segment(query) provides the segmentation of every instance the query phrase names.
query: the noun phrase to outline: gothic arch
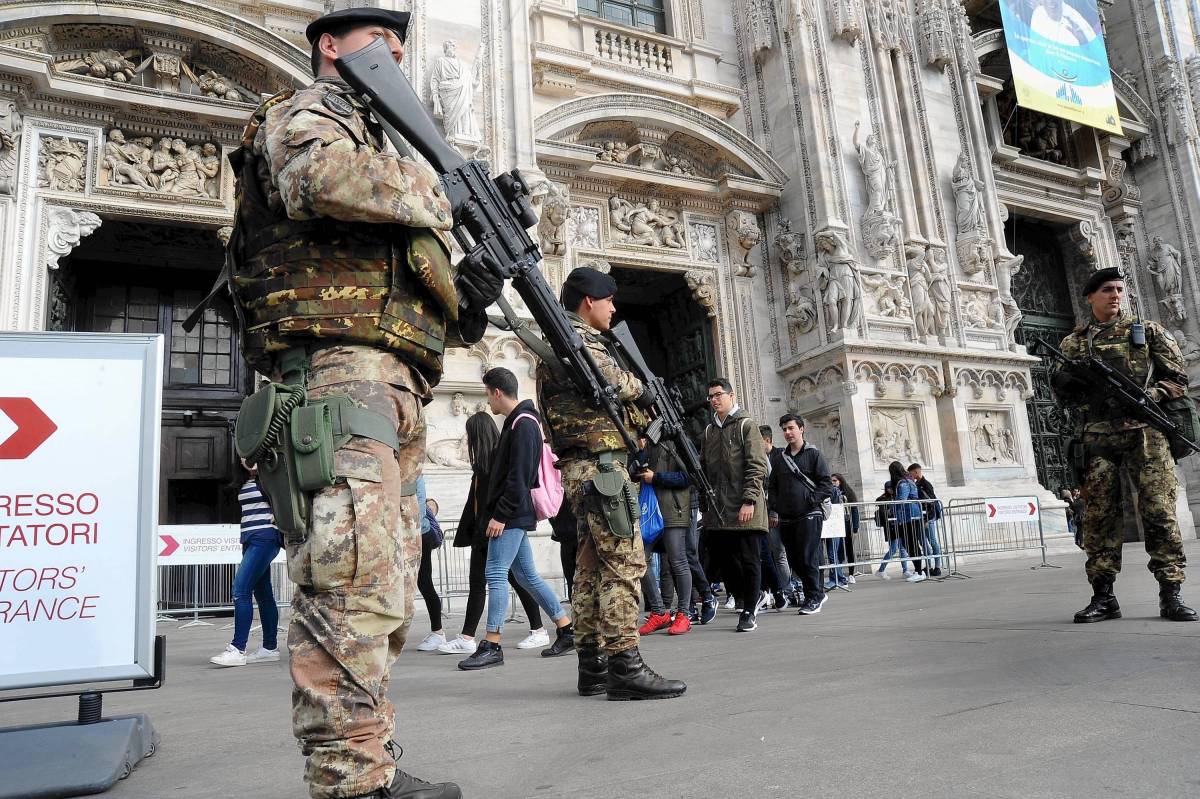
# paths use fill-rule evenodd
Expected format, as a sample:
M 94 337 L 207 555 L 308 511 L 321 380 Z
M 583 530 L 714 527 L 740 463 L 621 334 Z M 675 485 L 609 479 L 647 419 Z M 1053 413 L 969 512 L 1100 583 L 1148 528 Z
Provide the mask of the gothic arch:
M 16 45 L 44 63 L 47 72 L 52 61 L 38 46 L 35 38 L 37 30 L 60 24 L 137 26 L 146 25 L 161 31 L 174 32 L 218 45 L 262 66 L 272 74 L 276 83 L 307 84 L 311 79 L 308 53 L 270 30 L 217 8 L 183 0 L 92 0 L 88 2 L 42 2 L 38 0 L 9 0 L 0 6 L 0 35 L 26 34 L 33 36 L 32 41 Z
M 788 175 L 768 153 L 739 131 L 715 117 L 685 104 L 661 97 L 637 94 L 602 94 L 582 97 L 563 103 L 535 119 L 535 137 L 540 140 L 561 141 L 579 132 L 589 123 L 606 120 L 621 120 L 687 134 L 720 151 L 730 162 L 750 177 L 778 187 L 787 181 Z

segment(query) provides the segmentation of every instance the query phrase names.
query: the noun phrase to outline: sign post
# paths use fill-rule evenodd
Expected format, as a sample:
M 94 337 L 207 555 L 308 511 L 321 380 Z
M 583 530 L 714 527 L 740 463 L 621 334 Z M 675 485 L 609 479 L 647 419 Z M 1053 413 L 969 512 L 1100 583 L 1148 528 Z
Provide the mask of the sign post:
M 133 687 L 106 687 L 1 697 L 2 701 L 80 694 L 79 723 L 0 729 L 0 761 L 7 764 L 0 797 L 71 796 L 103 790 L 154 749 L 157 736 L 145 715 L 101 718 L 101 693 L 161 685 L 163 648 L 154 626 L 156 536 L 163 346 L 159 335 L 43 333 L 0 333 L 0 558 L 0 691 L 133 680 Z M 47 759 L 64 750 L 78 754 L 67 765 Z

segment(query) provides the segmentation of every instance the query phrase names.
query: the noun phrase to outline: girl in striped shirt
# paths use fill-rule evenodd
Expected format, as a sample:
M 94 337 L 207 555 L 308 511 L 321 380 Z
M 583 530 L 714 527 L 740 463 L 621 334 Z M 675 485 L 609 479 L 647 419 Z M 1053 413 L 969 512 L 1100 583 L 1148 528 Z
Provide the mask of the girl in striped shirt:
M 243 555 L 233 581 L 234 627 L 233 640 L 222 653 L 210 659 L 216 666 L 229 667 L 257 663 L 278 661 L 277 632 L 279 614 L 271 582 L 271 564 L 282 547 L 282 536 L 274 524 L 272 512 L 255 479 L 256 469 L 242 460 L 242 465 L 250 475 L 239 491 L 239 502 L 241 506 L 241 540 Z M 253 618 L 253 606 L 257 601 L 262 629 L 262 646 L 256 651 L 247 655 L 246 649 Z

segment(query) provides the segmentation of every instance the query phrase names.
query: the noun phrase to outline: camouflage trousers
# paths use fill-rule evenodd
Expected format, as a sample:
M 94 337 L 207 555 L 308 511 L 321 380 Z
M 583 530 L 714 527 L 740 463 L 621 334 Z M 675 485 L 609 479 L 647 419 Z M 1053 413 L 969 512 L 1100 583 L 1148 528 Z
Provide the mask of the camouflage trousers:
M 1183 583 L 1186 561 L 1175 511 L 1177 488 L 1168 442 L 1160 432 L 1149 427 L 1112 433 L 1085 433 L 1083 439 L 1086 457 L 1082 488 L 1085 509 L 1082 525 L 1083 546 L 1087 554 L 1086 571 L 1089 581 L 1097 577 L 1114 578 L 1120 572 L 1124 535 L 1119 470 L 1123 465 L 1132 479 L 1137 493 L 1137 505 L 1145 535 L 1145 547 L 1149 557 L 1148 568 L 1160 583 Z
M 400 653 L 410 626 L 421 547 L 415 483 L 425 452 L 425 430 L 419 399 L 407 390 L 382 382 L 355 381 L 332 384 L 309 391 L 313 399 L 340 393 L 395 422 L 401 444 L 400 452 L 368 438 L 354 437 L 335 454 L 337 484 L 315 493 L 307 541 L 288 547 L 288 570 L 296 586 L 288 639 L 293 689 L 293 729 L 307 761 L 305 775 L 313 798 L 348 797 L 368 793 L 391 783 L 395 764 L 384 748 L 394 730 L 393 706 L 386 697 L 390 668 Z
M 619 538 L 610 531 L 604 517 L 592 504 L 593 500 L 583 495 L 582 485 L 599 473 L 598 459 L 572 459 L 559 462 L 566 496 L 578 521 L 578 537 L 572 601 L 576 645 L 598 644 L 609 654 L 616 654 L 638 646 L 641 602 L 640 580 L 646 569 L 644 548 L 636 522 L 632 538 Z M 626 470 L 617 463 L 616 467 L 628 481 Z

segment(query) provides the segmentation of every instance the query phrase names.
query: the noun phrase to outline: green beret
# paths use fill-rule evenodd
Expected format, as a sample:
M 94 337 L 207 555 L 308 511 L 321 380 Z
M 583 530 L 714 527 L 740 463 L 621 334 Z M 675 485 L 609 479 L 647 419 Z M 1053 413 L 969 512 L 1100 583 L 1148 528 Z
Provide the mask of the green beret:
M 564 286 L 573 289 L 584 296 L 599 299 L 603 299 L 614 296 L 617 292 L 617 283 L 611 276 L 591 267 L 579 267 L 572 270 L 564 282 Z
M 1088 295 L 1099 289 L 1103 284 L 1110 281 L 1119 280 L 1124 281 L 1125 277 L 1121 269 L 1117 267 L 1110 267 L 1097 270 L 1090 275 L 1083 287 L 1082 292 L 1084 296 Z
M 327 14 L 308 24 L 305 33 L 307 39 L 312 46 L 323 32 L 349 25 L 368 25 L 377 24 L 394 31 L 402 43 L 405 39 L 411 14 L 370 7 L 349 8 Z

